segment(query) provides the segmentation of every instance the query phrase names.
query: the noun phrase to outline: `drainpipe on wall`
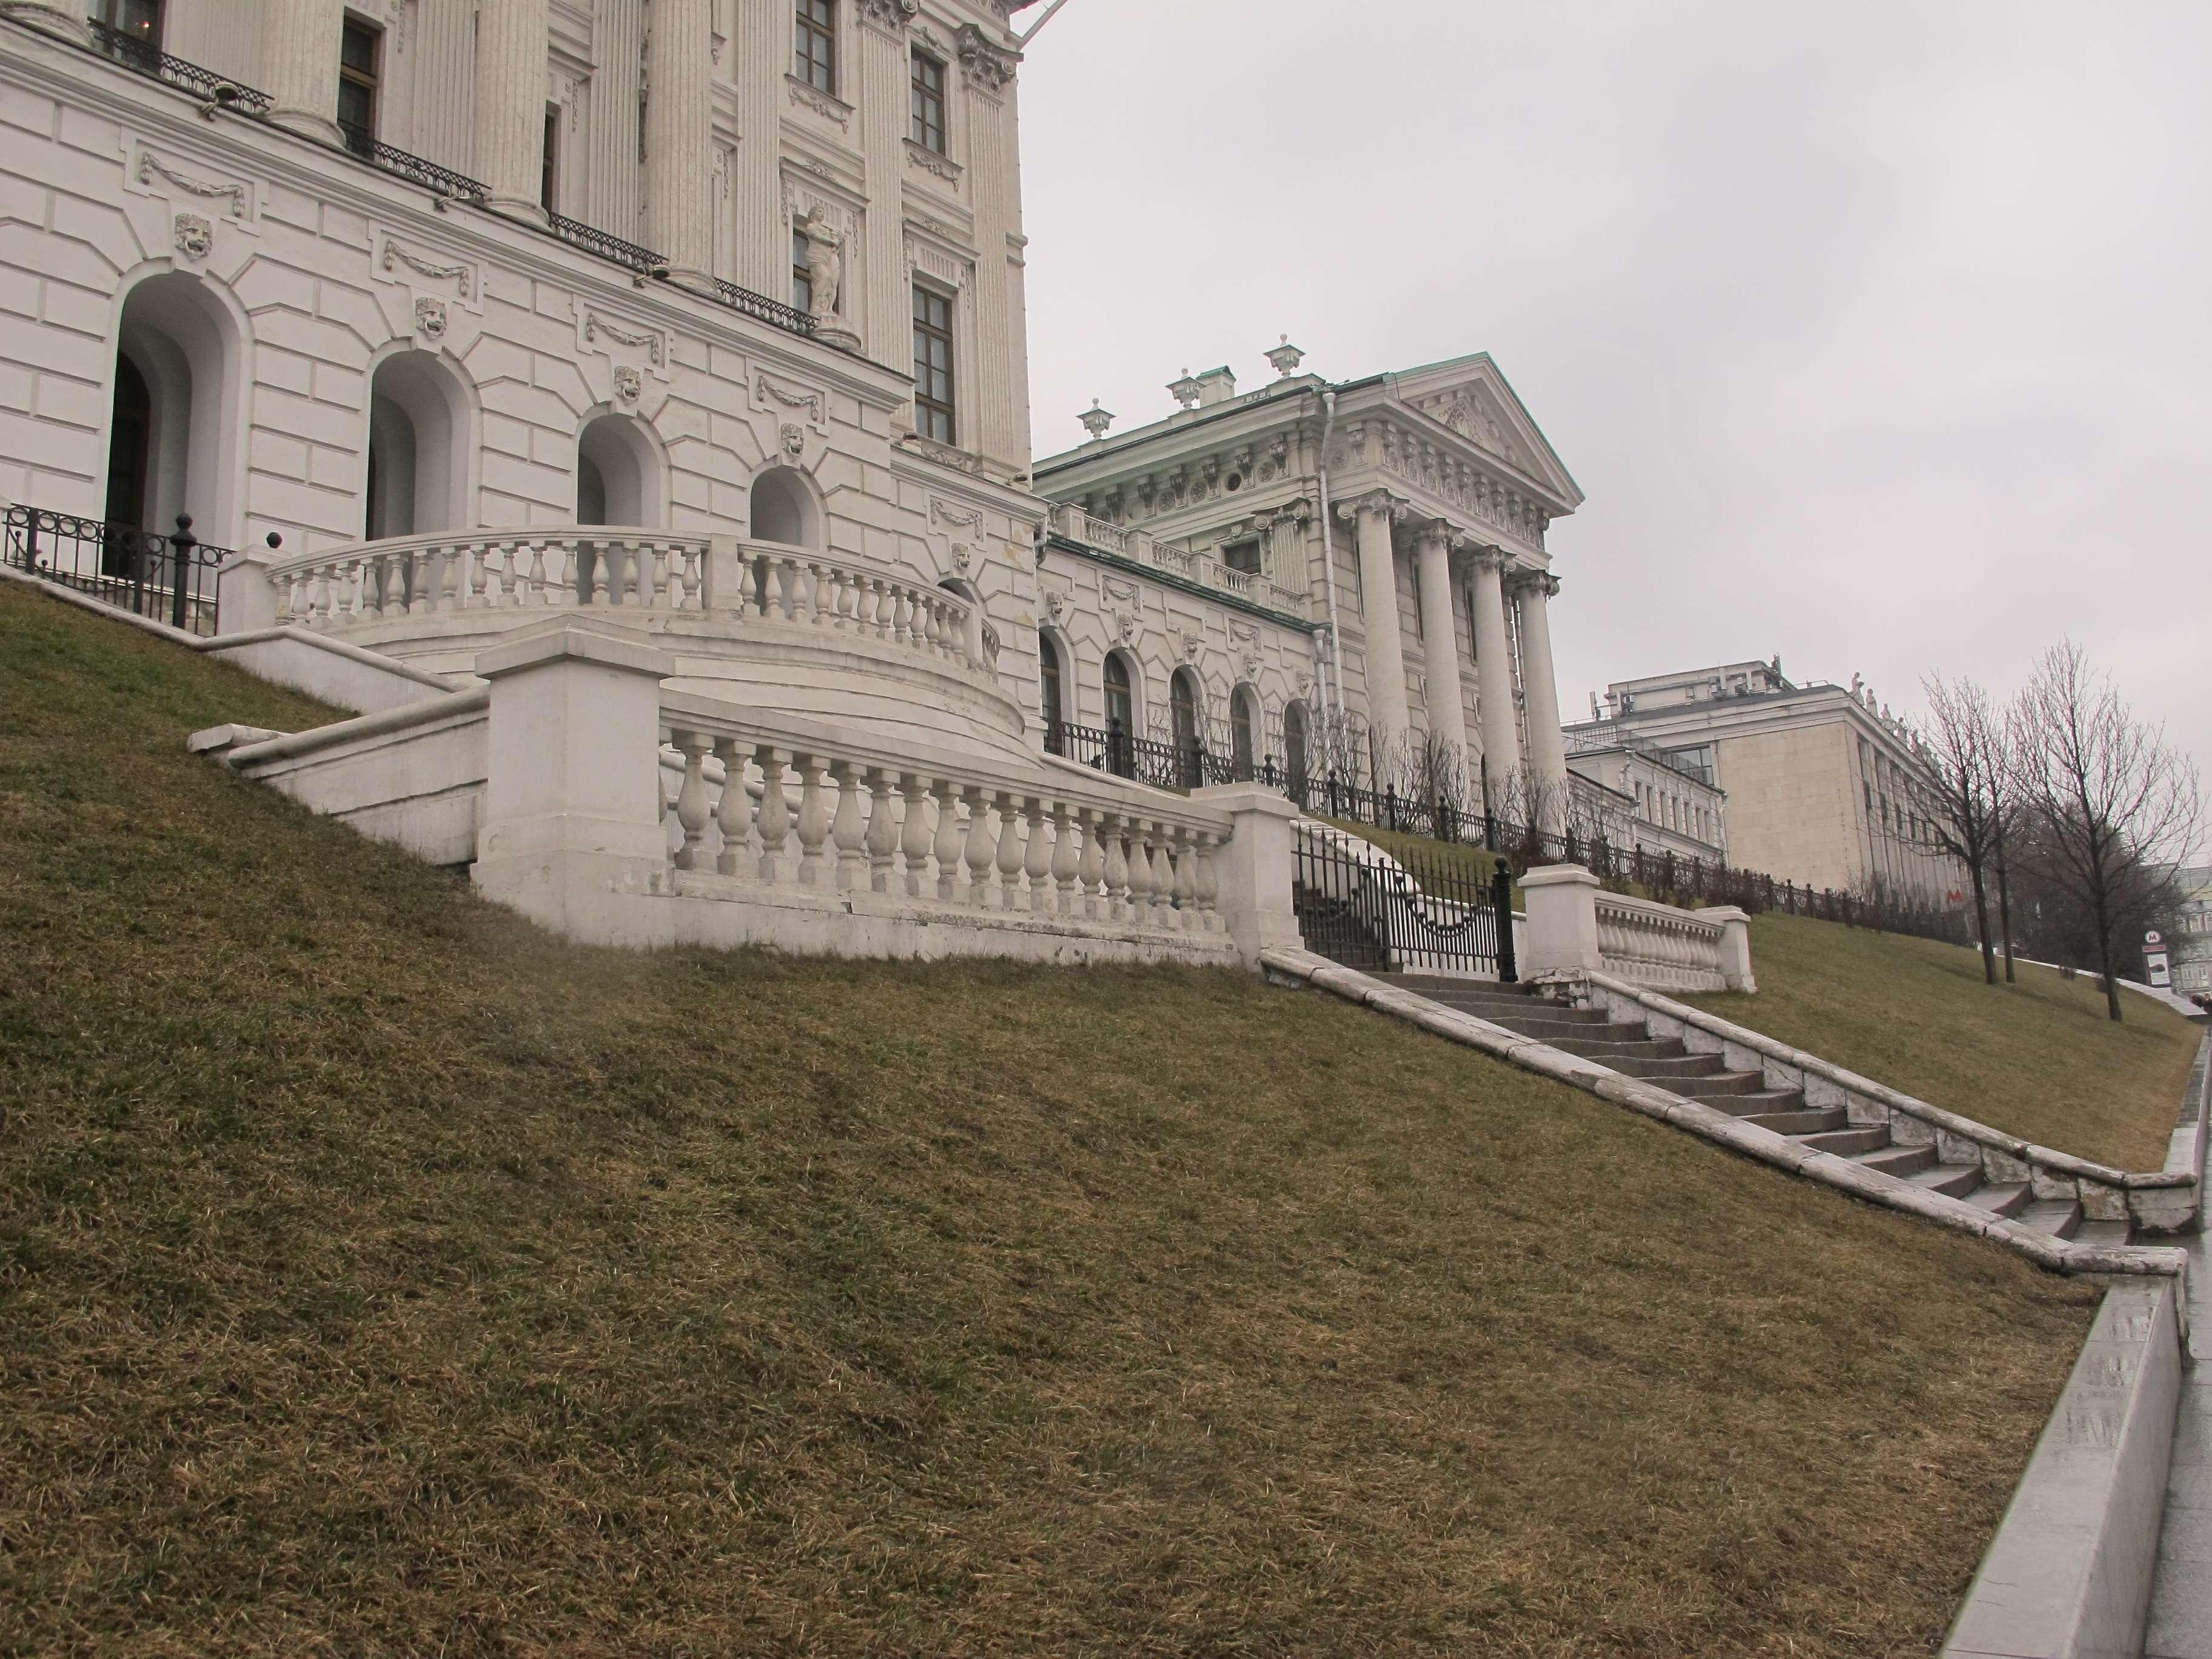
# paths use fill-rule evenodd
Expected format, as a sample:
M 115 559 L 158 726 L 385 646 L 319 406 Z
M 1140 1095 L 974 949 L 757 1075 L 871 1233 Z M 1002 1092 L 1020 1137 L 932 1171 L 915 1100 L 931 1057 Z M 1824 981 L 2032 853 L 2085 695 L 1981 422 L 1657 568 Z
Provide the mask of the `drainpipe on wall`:
M 1335 416 L 1336 394 L 1330 390 L 1321 394 L 1325 414 L 1317 459 L 1318 485 L 1324 538 L 1326 588 L 1331 659 L 1334 681 L 1335 727 L 1332 741 L 1341 741 L 1345 713 L 1342 689 L 1342 671 L 1333 535 L 1333 509 L 1328 470 L 1328 445 Z

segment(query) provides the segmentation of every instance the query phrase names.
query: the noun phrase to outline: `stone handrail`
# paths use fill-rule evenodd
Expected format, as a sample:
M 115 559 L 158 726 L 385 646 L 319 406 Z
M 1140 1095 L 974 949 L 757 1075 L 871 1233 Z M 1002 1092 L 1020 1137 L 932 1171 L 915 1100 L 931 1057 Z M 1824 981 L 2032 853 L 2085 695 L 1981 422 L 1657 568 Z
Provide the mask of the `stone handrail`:
M 1687 991 L 1717 991 L 1729 988 L 1720 955 L 1723 922 L 1690 911 L 1629 896 L 1601 891 L 1595 895 L 1600 955 L 1604 965 L 1641 984 Z
M 445 532 L 352 544 L 276 562 L 268 572 L 279 597 L 279 619 L 330 632 L 413 616 L 475 611 L 644 610 L 664 615 L 766 619 L 866 635 L 921 654 L 985 669 L 994 641 L 988 630 L 972 628 L 970 602 L 907 572 L 781 544 L 614 526 L 567 525 L 502 531 Z
M 1854 1125 L 1887 1125 L 1897 1145 L 1935 1146 L 1943 1164 L 1980 1163 L 1984 1181 L 1997 1184 L 2027 1182 L 2038 1199 L 2075 1199 L 2090 1220 L 2126 1220 L 2148 1231 L 2176 1232 L 2192 1224 L 2200 1202 L 2197 1172 L 2187 1168 L 2129 1173 L 2024 1140 L 1917 1099 L 1765 1036 L 1607 974 L 1593 973 L 1587 976 L 1593 991 L 1609 1008 L 1646 1020 L 1652 1037 L 1680 1037 L 1691 1053 L 1721 1053 L 1731 1070 L 1760 1071 L 1771 1086 L 1802 1089 L 1809 1108 L 1843 1105 Z
M 1227 814 L 1077 768 L 921 750 L 845 727 L 672 690 L 662 697 L 662 732 L 683 758 L 682 781 L 672 808 L 677 872 L 830 891 L 870 891 L 978 910 L 1017 911 L 1069 920 L 1190 934 L 1221 934 L 1216 855 L 1233 831 Z

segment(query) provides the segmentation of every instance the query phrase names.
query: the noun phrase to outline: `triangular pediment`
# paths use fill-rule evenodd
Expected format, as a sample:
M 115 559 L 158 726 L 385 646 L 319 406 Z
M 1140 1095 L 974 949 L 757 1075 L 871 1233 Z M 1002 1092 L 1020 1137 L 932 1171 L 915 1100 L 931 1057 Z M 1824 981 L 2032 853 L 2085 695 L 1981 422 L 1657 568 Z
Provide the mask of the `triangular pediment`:
M 1486 354 L 1479 354 L 1385 377 L 1393 400 L 1420 411 L 1538 484 L 1569 507 L 1582 503 L 1584 495 L 1521 400 Z

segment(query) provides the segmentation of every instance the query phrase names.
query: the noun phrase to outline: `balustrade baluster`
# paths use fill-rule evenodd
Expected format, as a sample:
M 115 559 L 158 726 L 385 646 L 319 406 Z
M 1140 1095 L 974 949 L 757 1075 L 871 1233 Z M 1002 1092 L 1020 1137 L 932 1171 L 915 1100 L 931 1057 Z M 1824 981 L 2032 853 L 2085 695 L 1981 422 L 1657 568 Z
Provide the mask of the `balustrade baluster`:
M 783 853 L 791 831 L 791 816 L 785 787 L 785 770 L 789 757 L 785 750 L 763 744 L 758 748 L 756 758 L 763 773 L 763 787 L 757 817 L 757 830 L 763 849 L 758 868 L 763 881 L 781 882 L 788 872 Z
M 900 829 L 899 847 L 907 896 L 919 898 L 933 887 L 930 863 L 933 839 L 928 818 L 931 782 L 926 775 L 907 772 L 899 777 L 905 805 Z
M 1081 861 L 1075 839 L 1076 829 L 1074 817 L 1066 801 L 1056 801 L 1053 806 L 1054 840 L 1048 872 L 1056 890 L 1054 908 L 1058 915 L 1071 918 L 1079 914 L 1076 884 Z
M 1141 928 L 1151 925 L 1154 878 L 1144 820 L 1130 817 L 1125 820 L 1127 826 L 1127 896 L 1125 918 L 1132 925 Z
M 860 802 L 866 788 L 860 769 L 852 761 L 840 761 L 830 763 L 830 773 L 839 791 L 830 833 L 836 853 L 836 885 L 841 892 L 866 888 L 868 883 L 867 823 Z
M 1000 905 L 1005 910 L 1018 908 L 1025 860 L 1022 834 L 1022 801 L 1019 796 L 1000 790 L 996 796 L 1000 830 L 996 860 Z
M 1196 860 L 1197 897 L 1202 931 L 1212 933 L 1219 931 L 1218 901 L 1219 890 L 1217 856 L 1222 838 L 1209 831 L 1202 831 L 1198 835 Z
M 1200 932 L 1201 924 L 1199 914 L 1195 836 L 1189 830 L 1178 827 L 1175 832 L 1175 878 L 1174 895 L 1177 903 L 1177 920 L 1183 932 Z
M 1025 844 L 1022 870 L 1028 881 L 1028 909 L 1034 914 L 1048 914 L 1053 908 L 1050 885 L 1053 852 L 1044 832 L 1045 801 L 1032 796 L 1024 801 Z
M 735 876 L 739 873 L 740 862 L 748 851 L 752 813 L 750 797 L 745 785 L 746 757 L 738 739 L 726 737 L 714 739 L 714 752 L 724 767 L 725 780 L 715 817 L 722 841 L 714 866 L 720 875 Z
M 830 572 L 834 611 L 831 626 L 837 631 L 851 630 L 857 607 L 856 581 L 852 574 L 840 568 L 831 568 Z
M 957 786 L 949 779 L 939 779 L 935 781 L 936 817 L 933 851 L 936 869 L 936 893 L 940 902 L 953 902 L 960 876 L 959 864 L 963 843 L 957 810 Z
M 801 885 L 819 888 L 828 886 L 832 874 L 823 847 L 828 843 L 832 818 L 830 810 L 823 797 L 821 778 L 823 763 L 819 757 L 804 751 L 793 753 L 793 766 L 800 779 L 801 793 L 797 826 L 800 844 L 798 880 Z
M 887 894 L 891 891 L 895 878 L 895 862 L 900 846 L 900 828 L 896 804 L 898 780 L 896 772 L 880 768 L 869 768 L 867 775 L 872 797 L 866 844 L 870 868 L 869 883 L 870 891 Z
M 704 848 L 705 832 L 709 818 L 709 803 L 703 768 L 712 744 L 708 735 L 683 729 L 673 733 L 674 744 L 684 757 L 684 777 L 676 805 L 676 816 L 683 831 L 683 843 L 674 860 L 679 870 L 692 871 L 703 868 L 707 861 Z
M 886 578 L 878 576 L 870 578 L 871 599 L 870 614 L 873 635 L 878 640 L 888 641 L 892 638 L 895 601 L 895 586 Z
M 1078 808 L 1083 839 L 1077 870 L 1077 880 L 1085 918 L 1095 921 L 1110 917 L 1110 902 L 1106 895 L 1106 850 L 1103 842 L 1104 816 L 1091 807 Z
M 989 879 L 994 856 L 994 846 L 988 824 L 985 793 L 980 787 L 969 786 L 963 792 L 968 808 L 967 828 L 964 858 L 967 878 L 959 893 L 959 902 L 981 908 L 988 905 Z
M 1127 821 L 1119 814 L 1102 814 L 1101 821 L 1105 836 L 1103 870 L 1103 921 L 1118 923 L 1127 917 L 1130 870 L 1123 835 L 1123 826 Z

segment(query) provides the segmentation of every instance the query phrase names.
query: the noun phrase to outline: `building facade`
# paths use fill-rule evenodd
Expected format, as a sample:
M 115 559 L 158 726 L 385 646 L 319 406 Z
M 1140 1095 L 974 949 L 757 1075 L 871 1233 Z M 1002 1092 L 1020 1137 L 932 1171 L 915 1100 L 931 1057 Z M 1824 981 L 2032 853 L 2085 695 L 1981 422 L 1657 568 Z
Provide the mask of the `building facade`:
M 1728 862 L 1726 792 L 1675 763 L 1665 751 L 1641 739 L 1615 732 L 1608 738 L 1569 729 L 1567 764 L 1577 783 L 1576 810 L 1592 833 L 1602 834 L 1610 846 L 1720 863 Z
M 2192 999 L 2212 999 L 2212 866 L 2184 866 L 2178 873 L 2177 884 L 2182 896 L 2174 918 L 2175 929 L 2168 942 L 2172 965 L 2172 988 L 2178 994 Z
M 1726 793 L 1726 848 L 1733 863 L 1787 881 L 1863 895 L 1879 891 L 1914 904 L 1949 906 L 1963 902 L 1962 877 L 1952 860 L 1934 850 L 1927 805 L 1935 781 L 1907 727 L 1890 714 L 1863 685 L 1793 684 L 1776 660 L 1732 664 L 1611 684 L 1601 718 L 1568 728 L 1568 744 L 1577 749 L 1633 741 L 1664 754 L 1673 769 Z
M 1555 828 L 1565 823 L 1570 787 L 1552 661 L 1550 526 L 1584 497 L 1486 354 L 1340 384 L 1300 372 L 1303 354 L 1286 342 L 1267 355 L 1276 378 L 1243 394 L 1227 367 L 1172 382 L 1176 412 L 1128 433 L 1109 436 L 1112 415 L 1095 409 L 1082 417 L 1091 441 L 1037 463 L 1036 487 L 1055 504 L 1040 568 L 1047 704 L 1080 743 L 1110 748 L 1121 732 L 1306 776 L 1328 769 L 1378 790 L 1445 791 L 1472 805 Z

